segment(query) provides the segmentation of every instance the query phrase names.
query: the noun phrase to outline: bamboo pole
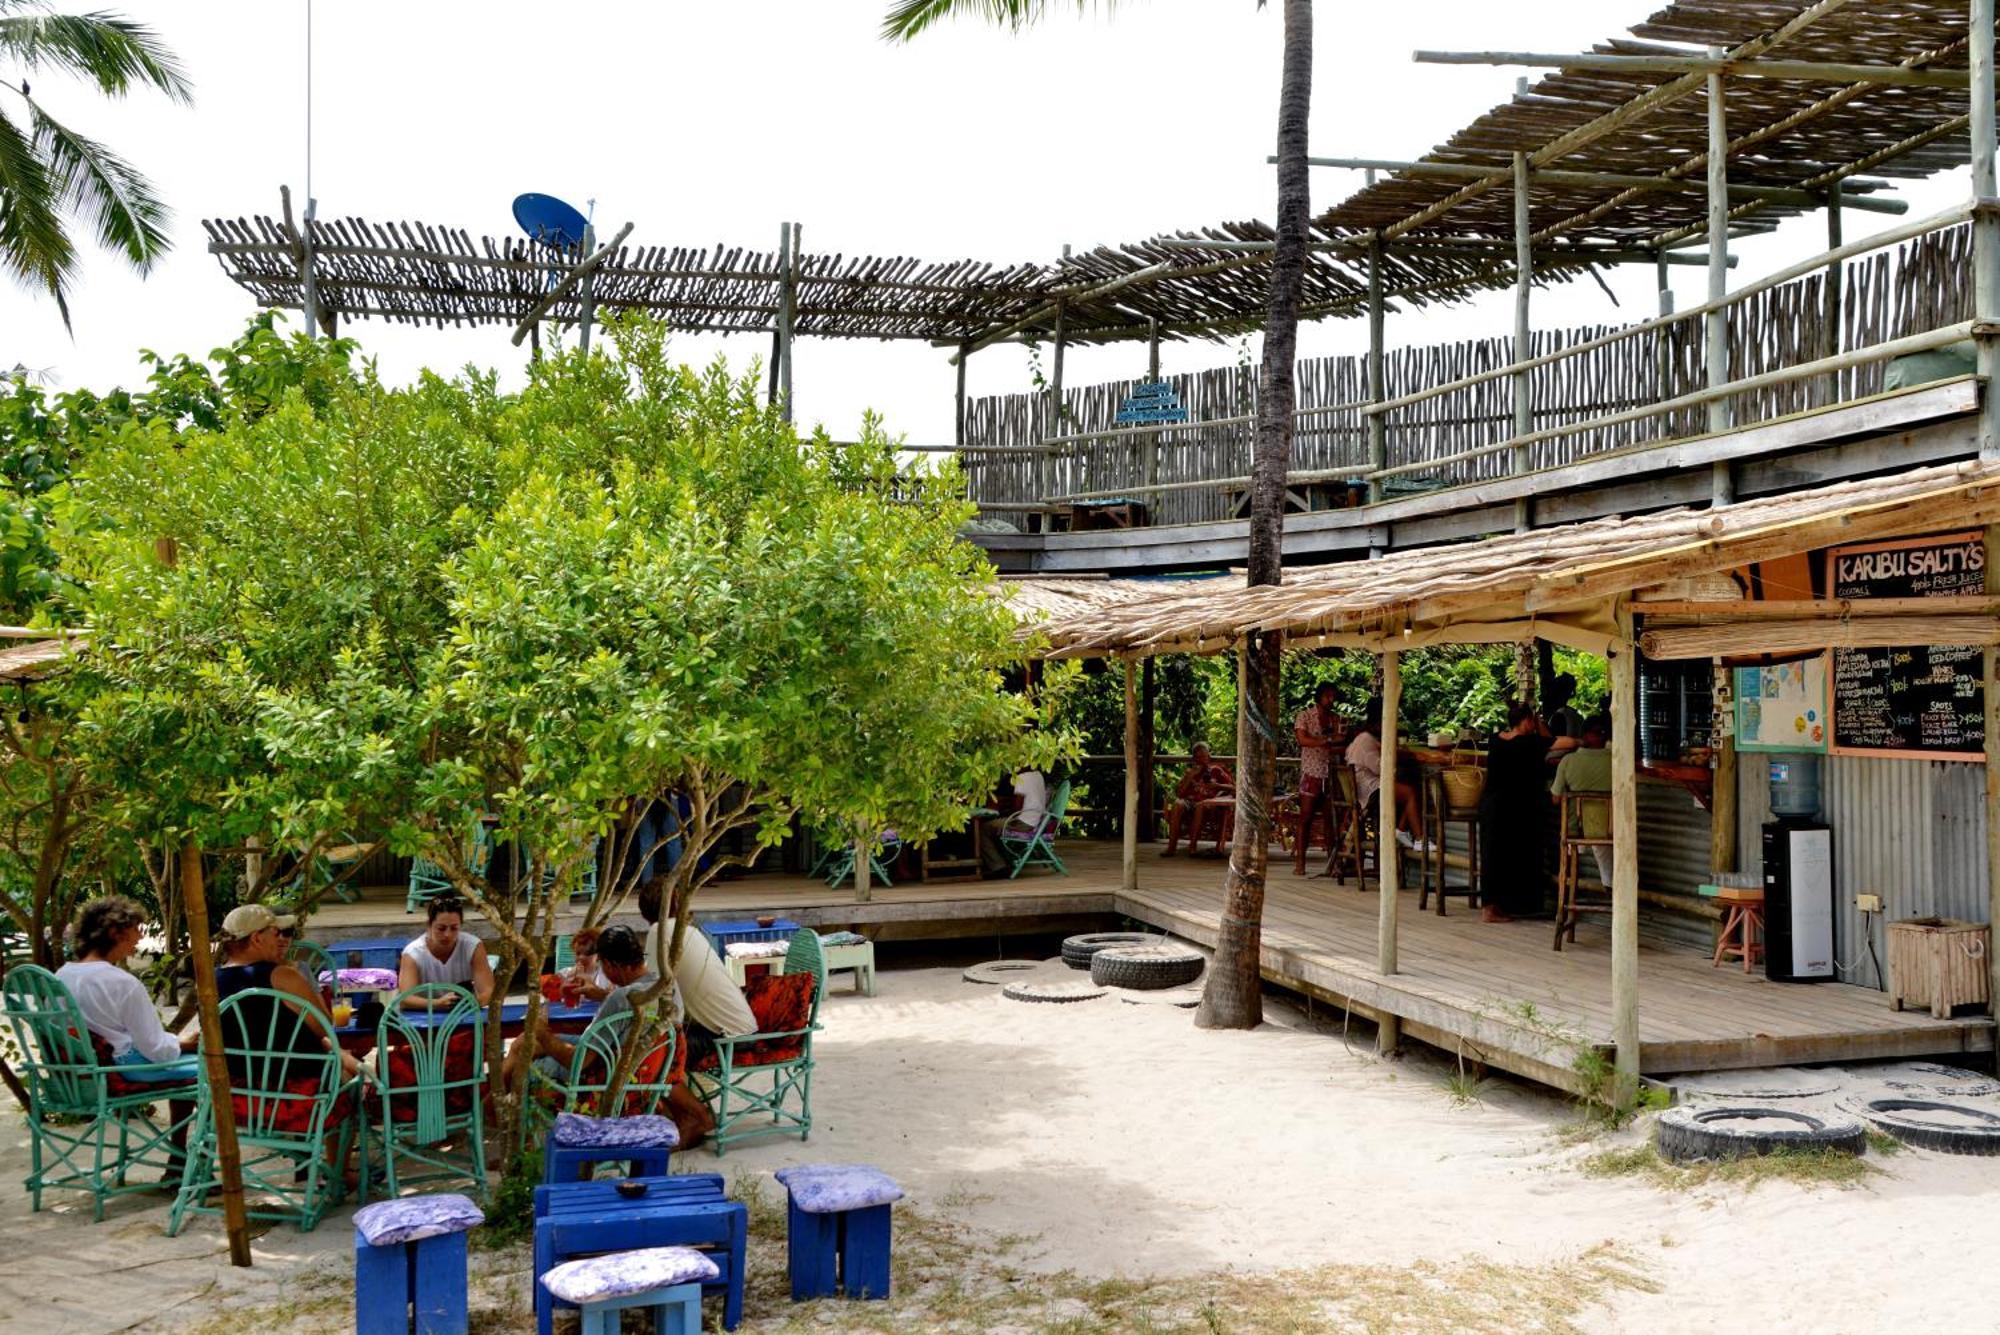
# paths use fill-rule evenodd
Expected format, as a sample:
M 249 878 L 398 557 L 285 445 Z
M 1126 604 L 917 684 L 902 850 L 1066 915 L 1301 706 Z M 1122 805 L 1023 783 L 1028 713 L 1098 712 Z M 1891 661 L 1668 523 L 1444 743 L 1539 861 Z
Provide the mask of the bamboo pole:
M 1706 315 L 1704 338 L 1708 387 L 1713 388 L 1728 383 L 1730 376 L 1727 311 L 1721 305 L 1727 297 L 1726 237 L 1729 210 L 1727 172 L 1729 143 L 1723 77 L 1719 70 L 1707 74 L 1707 90 L 1708 300 L 1713 309 Z M 1730 462 L 1724 460 L 1712 465 L 1711 503 L 1719 508 L 1734 501 L 1734 488 Z M 1729 430 L 1733 423 L 1733 409 L 1727 397 L 1711 398 L 1707 410 L 1708 431 L 1713 434 Z M 1710 58 L 1720 61 L 1722 49 L 1714 46 L 1709 52 Z
M 1909 66 L 1774 59 L 1731 60 L 1720 48 L 1710 48 L 1707 57 L 1589 53 L 1559 54 L 1515 52 L 1452 52 L 1419 50 L 1412 56 L 1416 63 L 1459 65 L 1495 65 L 1590 70 L 1611 72 L 1693 74 L 1850 84 L 1864 82 L 1890 86 L 1961 88 L 1968 86 L 1965 71 L 1913 68 Z
M 1533 275 L 1528 155 L 1517 150 L 1513 155 L 1514 194 L 1513 207 L 1516 253 L 1515 314 L 1513 361 L 1522 363 L 1532 357 L 1530 310 Z M 1533 431 L 1532 371 L 1522 371 L 1513 378 L 1513 421 L 1515 438 L 1524 437 Z M 1533 501 L 1529 496 L 1515 500 L 1514 531 L 1524 533 L 1532 527 Z M 1522 444 L 1513 451 L 1513 471 L 1516 476 L 1532 471 L 1532 448 Z M 1524 78 L 1517 87 L 1517 97 L 1526 93 Z
M 1640 1068 L 1640 1043 L 1638 1013 L 1638 827 L 1636 793 L 1636 650 L 1630 639 L 1633 621 L 1628 602 L 1620 597 L 1615 615 L 1621 639 L 1610 649 L 1612 787 L 1611 836 L 1613 843 L 1613 873 L 1611 922 L 1612 1020 L 1616 1074 L 1613 1098 L 1616 1108 L 1629 1108 L 1635 1099 Z
M 2000 215 L 1981 209 L 1973 219 L 1974 310 L 1976 320 L 1987 324 L 1990 330 L 1977 336 L 1977 369 L 1984 382 L 1981 404 L 1979 439 L 1981 459 L 2000 459 L 2000 347 L 1989 325 L 2000 317 Z M 1994 59 L 1995 0 L 1971 0 L 1969 37 L 1971 74 L 1970 107 L 1971 173 L 1975 197 L 1983 201 L 2000 194 L 2000 181 L 1996 180 L 1995 66 Z
M 1140 811 L 1140 773 L 1137 662 L 1127 657 L 1124 663 L 1124 730 L 1125 772 L 1122 841 L 1121 887 L 1134 892 L 1138 887 L 1138 842 Z
M 1689 193 L 1706 190 L 1703 183 L 1680 177 L 1555 169 L 1535 170 L 1536 178 L 1547 185 L 1621 189 L 1661 193 Z M 1440 179 L 1481 180 L 1493 174 L 1495 167 L 1427 161 L 1314 157 L 1309 165 L 1349 169 L 1379 169 L 1402 175 Z M 1816 205 L 1819 201 L 1814 191 L 1796 187 L 1736 184 L 1729 186 L 1730 197 L 1804 206 Z M 1163 239 L 1154 244 L 1176 249 L 1271 249 L 1274 243 Z M 1907 213 L 1907 200 L 1885 199 L 1854 205 L 1886 213 Z M 1856 192 L 1888 189 L 1890 182 L 1872 178 L 1850 178 L 1846 186 Z M 1315 249 L 1348 250 L 1356 248 L 1357 237 L 1315 243 Z M 1441 244 L 1406 237 L 1402 246 L 1432 248 Z M 1610 249 L 1611 254 L 1637 254 L 1628 247 Z
M 1382 276 L 1383 250 L 1379 234 L 1371 237 L 1368 252 L 1368 287 L 1367 306 L 1369 345 L 1366 364 L 1367 394 L 1371 403 L 1380 404 L 1384 397 L 1385 317 Z M 1386 420 L 1377 413 L 1365 416 L 1370 474 L 1378 473 L 1387 466 Z M 1381 500 L 1380 484 L 1371 479 L 1368 485 L 1368 500 L 1373 502 Z
M 1401 652 L 1391 649 L 1380 654 L 1382 716 L 1380 729 L 1381 769 L 1378 796 L 1378 973 L 1388 977 L 1398 972 L 1398 897 L 1400 874 L 1400 847 L 1395 837 L 1397 829 L 1396 770 L 1399 739 L 1399 714 L 1402 690 Z M 1378 1026 L 1378 1053 L 1392 1055 L 1400 1046 L 1400 1020 L 1384 1012 Z
M 241 1155 L 219 1015 L 219 1001 L 210 936 L 200 851 L 192 842 L 182 845 L 179 856 L 182 899 L 187 918 L 194 969 L 202 1053 L 221 1184 L 224 1218 L 232 1266 L 248 1268 L 252 1263 L 241 1173 Z

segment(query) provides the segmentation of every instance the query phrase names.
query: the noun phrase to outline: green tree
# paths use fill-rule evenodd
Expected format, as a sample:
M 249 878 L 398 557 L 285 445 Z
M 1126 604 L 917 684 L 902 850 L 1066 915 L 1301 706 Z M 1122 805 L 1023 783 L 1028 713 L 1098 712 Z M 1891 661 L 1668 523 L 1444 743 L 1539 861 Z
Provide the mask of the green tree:
M 0 99 L 0 263 L 22 283 L 48 292 L 69 325 L 66 289 L 74 275 L 78 250 L 70 232 L 72 218 L 82 218 L 98 242 L 146 272 L 170 244 L 164 228 L 169 214 L 147 177 L 106 147 L 50 115 L 29 77 L 52 71 L 93 83 L 104 96 L 121 97 L 135 87 L 150 87 L 183 104 L 191 100 L 191 87 L 173 54 L 150 28 L 109 13 L 56 14 L 37 0 L 0 0 L 0 86 L 14 102 Z

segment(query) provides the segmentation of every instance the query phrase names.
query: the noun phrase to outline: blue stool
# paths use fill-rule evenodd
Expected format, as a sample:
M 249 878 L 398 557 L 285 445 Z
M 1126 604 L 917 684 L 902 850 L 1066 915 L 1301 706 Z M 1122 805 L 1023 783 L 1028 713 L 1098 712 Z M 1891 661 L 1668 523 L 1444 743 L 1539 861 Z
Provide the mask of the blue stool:
M 603 1118 L 567 1112 L 559 1113 L 544 1143 L 544 1184 L 582 1181 L 596 1163 L 611 1161 L 628 1163 L 628 1177 L 667 1176 L 670 1152 L 678 1146 L 678 1130 L 671 1118 L 655 1115 Z
M 438 1194 L 380 1201 L 356 1212 L 355 1306 L 357 1335 L 467 1335 L 467 1230 L 484 1222 L 483 1212 L 469 1199 L 457 1194 Z
M 774 1175 L 788 1190 L 788 1259 L 794 1302 L 843 1294 L 850 1299 L 886 1299 L 890 1294 L 891 1204 L 905 1194 L 889 1176 L 866 1165 L 804 1165 L 780 1170 Z
M 701 1283 L 719 1278 L 719 1268 L 700 1251 L 686 1247 L 671 1246 L 602 1255 L 554 1266 L 541 1276 L 541 1285 L 555 1298 L 579 1307 L 581 1335 L 618 1335 L 622 1311 L 636 1308 L 653 1312 L 655 1335 L 701 1335 Z

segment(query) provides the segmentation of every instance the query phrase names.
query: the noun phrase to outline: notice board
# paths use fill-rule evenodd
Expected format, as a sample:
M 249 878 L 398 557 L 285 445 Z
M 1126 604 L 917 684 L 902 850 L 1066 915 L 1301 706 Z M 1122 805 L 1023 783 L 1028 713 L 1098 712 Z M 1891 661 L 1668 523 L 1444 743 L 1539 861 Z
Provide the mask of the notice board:
M 1833 707 L 1833 750 L 1837 753 L 1931 759 L 1981 760 L 1984 748 L 1982 651 L 1976 646 L 1916 645 L 1860 649 L 1842 648 L 1832 651 Z M 1827 595 L 1836 599 L 1901 598 L 1983 593 L 1984 551 L 1981 534 L 1972 532 L 1834 548 L 1828 552 Z
M 1741 751 L 1824 753 L 1828 746 L 1828 681 L 1826 656 L 1821 655 L 1788 663 L 1735 669 L 1736 747 Z

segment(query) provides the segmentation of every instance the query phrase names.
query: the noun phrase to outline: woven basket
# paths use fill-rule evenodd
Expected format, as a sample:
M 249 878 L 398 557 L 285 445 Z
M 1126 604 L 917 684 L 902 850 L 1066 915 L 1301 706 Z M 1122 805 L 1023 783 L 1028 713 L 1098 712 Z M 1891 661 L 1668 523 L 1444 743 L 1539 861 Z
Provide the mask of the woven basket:
M 1487 774 L 1483 769 L 1472 766 L 1459 766 L 1442 771 L 1442 780 L 1445 796 L 1450 807 L 1456 811 L 1478 806 L 1481 799 Z

